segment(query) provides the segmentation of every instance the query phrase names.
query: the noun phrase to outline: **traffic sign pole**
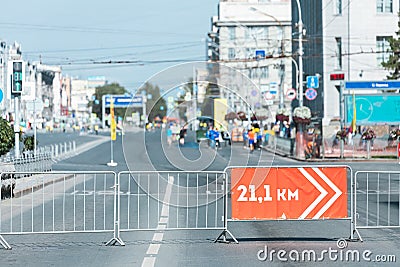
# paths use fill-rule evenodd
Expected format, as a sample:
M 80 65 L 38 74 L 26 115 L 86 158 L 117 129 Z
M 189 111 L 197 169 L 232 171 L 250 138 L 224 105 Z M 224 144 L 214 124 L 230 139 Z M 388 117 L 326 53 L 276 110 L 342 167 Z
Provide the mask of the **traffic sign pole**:
M 17 96 L 15 96 L 14 101 L 14 108 L 15 112 L 14 125 L 15 143 L 15 158 L 19 158 L 20 156 L 19 139 L 20 131 L 19 126 L 20 122 L 19 117 L 19 97 Z
M 108 163 L 107 164 L 108 166 L 113 167 L 117 166 L 117 162 L 114 162 L 113 159 L 113 143 L 115 139 L 116 141 L 116 125 L 114 113 L 114 108 L 113 99 L 111 96 L 110 103 L 110 108 L 111 126 L 110 128 L 111 136 L 110 140 L 111 144 L 111 161 Z

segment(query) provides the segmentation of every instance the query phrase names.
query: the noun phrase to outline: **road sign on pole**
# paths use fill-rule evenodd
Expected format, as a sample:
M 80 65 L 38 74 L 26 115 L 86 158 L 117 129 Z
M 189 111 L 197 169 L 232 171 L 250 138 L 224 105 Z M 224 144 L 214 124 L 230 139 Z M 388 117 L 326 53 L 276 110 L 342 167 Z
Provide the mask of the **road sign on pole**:
M 275 168 L 233 168 L 231 174 L 232 220 L 256 220 L 279 219 L 332 219 L 347 218 L 348 214 L 347 203 L 347 172 L 346 167 L 300 167 L 296 168 L 279 167 Z
M 110 107 L 111 101 L 110 101 L 112 98 L 115 109 L 116 108 L 133 107 L 141 107 L 143 103 L 143 97 L 141 96 L 120 95 L 119 95 L 105 95 L 105 107 Z
M 305 91 L 305 95 L 306 99 L 311 100 L 315 100 L 318 94 L 316 90 L 313 88 L 309 88 Z
M 307 76 L 307 88 L 319 88 L 319 80 L 318 76 Z
M 287 99 L 292 100 L 296 98 L 296 90 L 292 88 L 290 89 L 288 89 L 286 93 L 286 95 Z

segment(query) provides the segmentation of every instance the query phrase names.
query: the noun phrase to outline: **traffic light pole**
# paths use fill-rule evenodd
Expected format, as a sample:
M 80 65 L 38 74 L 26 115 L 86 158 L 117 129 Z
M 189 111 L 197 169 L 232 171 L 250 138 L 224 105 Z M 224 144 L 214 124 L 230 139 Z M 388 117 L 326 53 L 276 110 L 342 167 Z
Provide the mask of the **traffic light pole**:
M 14 108 L 15 112 L 14 125 L 15 143 L 15 158 L 19 158 L 20 157 L 20 153 L 19 140 L 20 136 L 19 121 L 20 121 L 19 116 L 19 97 L 15 96 L 14 99 Z

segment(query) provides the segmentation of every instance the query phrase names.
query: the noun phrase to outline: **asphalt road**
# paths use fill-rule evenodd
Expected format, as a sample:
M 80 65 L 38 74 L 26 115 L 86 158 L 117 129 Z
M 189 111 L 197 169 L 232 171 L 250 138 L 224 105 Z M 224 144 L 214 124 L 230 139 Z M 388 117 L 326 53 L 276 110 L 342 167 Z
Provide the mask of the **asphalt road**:
M 110 160 L 110 143 L 105 143 L 75 157 L 56 163 L 52 168 L 63 171 L 132 171 L 121 176 L 121 213 L 120 224 L 123 231 L 120 236 L 127 246 L 108 247 L 103 244 L 112 238 L 112 233 L 99 231 L 113 229 L 112 181 L 104 182 L 103 176 L 85 176 L 77 175 L 72 179 L 62 181 L 14 200 L 14 205 L 2 201 L 1 229 L 10 229 L 9 217 L 13 217 L 13 228 L 28 231 L 33 227 L 37 231 L 45 230 L 51 232 L 56 225 L 56 230 L 89 231 L 96 230 L 96 233 L 3 235 L 14 249 L 10 251 L 0 250 L 0 264 L 18 266 L 106 266 L 110 265 L 133 266 L 240 266 L 285 265 L 305 266 L 318 264 L 332 266 L 354 265 L 375 266 L 380 263 L 362 260 L 346 262 L 346 250 L 356 250 L 361 253 L 371 251 L 370 259 L 377 255 L 395 255 L 400 261 L 398 249 L 400 233 L 398 229 L 384 229 L 360 230 L 364 242 L 348 242 L 348 247 L 342 250 L 337 247 L 338 239 L 350 237 L 350 220 L 240 222 L 229 222 L 229 230 L 239 239 L 239 244 L 213 243 L 220 232 L 223 212 L 221 171 L 230 166 L 303 166 L 311 164 L 281 157 L 262 150 L 251 153 L 240 144 L 236 144 L 215 150 L 204 144 L 197 145 L 189 135 L 186 144 L 180 148 L 176 142 L 169 146 L 164 142 L 165 138 L 160 131 L 148 132 L 132 129 L 123 136 L 119 136 L 114 145 L 114 161 L 118 162 L 118 166 L 113 168 L 106 165 Z M 391 177 L 391 188 L 385 177 L 380 177 L 379 187 L 375 178 L 370 175 L 367 189 L 366 177 L 360 177 L 357 185 L 358 207 L 360 222 L 374 224 L 379 216 L 382 223 L 398 224 L 398 200 L 392 192 L 397 190 L 398 176 Z M 367 162 L 318 162 L 311 165 L 349 165 L 354 171 L 399 171 L 399 165 L 392 161 L 371 161 Z M 294 251 L 292 256 L 312 249 L 320 257 L 325 259 L 322 263 L 308 260 L 293 261 L 286 256 L 287 261 L 278 258 L 277 250 Z M 161 174 L 142 173 L 149 170 L 166 171 Z M 27 209 L 33 198 L 36 204 L 34 210 Z M 378 189 L 387 192 L 379 195 L 372 193 Z M 325 251 L 336 250 L 337 254 L 328 255 Z M 392 262 L 381 264 L 387 266 L 398 266 Z M 10 206 L 15 207 L 13 215 L 10 214 Z M 75 214 L 72 219 L 64 214 Z M 368 200 L 364 192 L 370 192 Z M 67 213 L 59 211 L 62 206 Z M 165 228 L 175 229 L 169 232 Z M 267 258 L 264 250 L 268 249 Z

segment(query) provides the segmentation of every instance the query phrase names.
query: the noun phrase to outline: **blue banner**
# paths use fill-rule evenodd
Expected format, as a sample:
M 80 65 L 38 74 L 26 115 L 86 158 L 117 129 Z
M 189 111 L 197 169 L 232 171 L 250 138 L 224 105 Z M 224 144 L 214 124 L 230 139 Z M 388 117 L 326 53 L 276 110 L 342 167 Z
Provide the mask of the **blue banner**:
M 372 89 L 381 90 L 400 89 L 400 81 L 348 81 L 350 82 L 345 82 L 345 89 Z

